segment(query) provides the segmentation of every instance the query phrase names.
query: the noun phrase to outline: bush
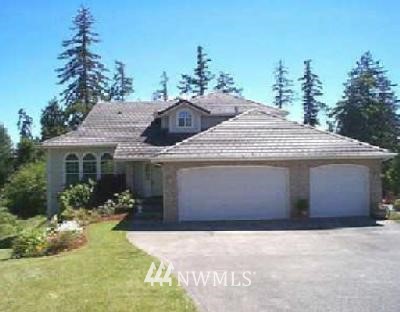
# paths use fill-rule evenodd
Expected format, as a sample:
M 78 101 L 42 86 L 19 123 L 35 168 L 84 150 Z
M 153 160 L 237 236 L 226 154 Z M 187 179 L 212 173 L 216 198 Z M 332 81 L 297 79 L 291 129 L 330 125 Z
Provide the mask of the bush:
M 117 213 L 126 212 L 133 208 L 133 206 L 135 202 L 129 190 L 127 190 L 123 192 L 118 194 L 114 194 L 114 200 L 112 199 L 107 200 L 104 204 L 105 205 L 98 206 L 96 210 L 100 215 L 105 216 L 109 216 Z
M 11 244 L 12 239 L 16 236 L 20 229 L 20 226 L 18 220 L 16 216 L 8 212 L 6 208 L 0 208 L 0 248 L 9 248 Z
M 34 163 L 31 163 L 21 167 L 19 170 L 12 175 L 9 182 L 5 186 L 3 192 L 3 199 L 11 213 L 15 214 L 20 217 L 25 218 L 31 217 L 40 214 L 44 214 L 46 210 L 46 190 L 45 167 L 44 162 L 38 162 Z
M 45 231 L 36 229 L 34 230 L 29 230 L 23 231 L 13 240 L 12 249 L 13 249 L 12 254 L 13 258 L 32 257 L 36 257 L 45 255 L 47 251 L 48 245 L 47 239 Z
M 306 199 L 298 199 L 296 203 L 296 209 L 299 217 L 300 216 L 306 216 L 308 212 L 309 205 L 308 204 L 308 200 Z
M 92 180 L 87 183 L 81 183 L 70 186 L 63 191 L 59 194 L 59 198 L 60 210 L 63 211 L 69 208 L 71 209 L 75 209 L 88 208 L 92 199 L 94 188 L 95 183 Z
M 394 208 L 396 211 L 400 211 L 400 199 L 396 199 L 394 202 Z
M 71 231 L 62 231 L 60 232 L 54 232 L 48 237 L 47 242 L 47 246 L 46 253 L 49 255 L 56 254 L 60 252 L 72 249 L 79 245 L 84 238 L 83 234 L 79 232 Z
M 88 210 L 83 208 L 79 209 L 75 209 L 68 207 L 70 208 L 66 208 L 61 214 L 60 217 L 62 221 L 66 221 L 73 220 L 77 221 L 81 226 L 85 226 L 91 223 L 93 223 L 99 220 L 100 218 L 99 214 L 94 210 Z

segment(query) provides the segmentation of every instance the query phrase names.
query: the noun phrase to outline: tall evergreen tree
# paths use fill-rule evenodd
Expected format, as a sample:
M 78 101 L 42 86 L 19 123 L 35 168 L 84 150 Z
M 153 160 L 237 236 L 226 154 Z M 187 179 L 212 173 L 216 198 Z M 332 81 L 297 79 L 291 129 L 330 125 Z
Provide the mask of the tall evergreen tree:
M 397 113 L 398 105 L 398 100 L 393 89 L 394 85 L 387 77 L 385 71 L 378 61 L 374 60 L 370 52 L 366 52 L 361 57 L 354 68 L 350 72 L 347 80 L 344 84 L 345 89 L 342 98 L 338 103 L 332 114 L 335 118 L 337 131 L 341 134 L 347 136 L 376 145 L 388 148 L 395 148 L 397 145 L 397 138 L 399 134 L 399 117 Z
M 274 103 L 279 109 L 292 103 L 293 99 L 293 95 L 294 93 L 292 89 L 293 84 L 292 80 L 287 78 L 288 72 L 287 68 L 283 64 L 282 60 L 280 60 L 274 72 L 275 83 L 272 87 L 273 92 L 275 93 L 274 99 Z
M 186 74 L 182 74 L 184 75 L 181 75 L 181 79 L 177 87 L 180 91 L 181 96 L 182 95 L 186 95 L 187 96 L 193 93 L 193 81 L 191 76 Z
M 32 130 L 33 121 L 32 117 L 29 116 L 24 109 L 19 109 L 18 114 L 18 120 L 17 125 L 19 132 L 21 138 L 29 139 L 33 139 Z
M 0 124 L 0 189 L 2 188 L 13 170 L 13 153 L 12 142 L 10 137 L 6 129 L 3 124 Z
M 161 78 L 160 84 L 161 88 L 153 93 L 153 100 L 160 100 L 167 101 L 168 99 L 168 83 L 169 79 L 166 72 L 164 70 L 163 72 L 160 78 Z
M 233 77 L 229 74 L 224 72 L 220 72 L 217 78 L 217 83 L 214 89 L 223 93 L 234 94 L 241 95 L 241 93 L 243 89 L 241 88 L 236 87 Z
M 319 111 L 326 108 L 325 104 L 319 101 L 318 102 L 318 97 L 323 96 L 322 89 L 322 84 L 318 76 L 312 72 L 311 64 L 311 60 L 305 60 L 304 63 L 304 76 L 298 79 L 302 82 L 301 88 L 303 92 L 303 98 L 304 120 L 304 124 L 308 124 L 314 126 L 319 124 L 318 115 Z
M 57 69 L 59 84 L 63 85 L 67 85 L 65 90 L 61 93 L 63 102 L 65 106 L 70 125 L 74 127 L 78 125 L 97 101 L 104 97 L 107 79 L 104 73 L 106 70 L 104 66 L 100 61 L 100 56 L 91 51 L 92 45 L 99 42 L 99 38 L 98 34 L 92 31 L 94 20 L 88 8 L 82 6 L 73 21 L 73 27 L 71 28 L 75 33 L 71 39 L 63 41 L 62 45 L 65 51 L 60 54 L 58 58 L 67 62 L 64 67 Z
M 194 72 L 193 76 L 187 75 L 182 75 L 182 78 L 178 86 L 181 94 L 188 94 L 193 93 L 196 95 L 204 95 L 207 89 L 209 83 L 214 77 L 209 69 L 209 65 L 208 65 L 211 60 L 203 50 L 203 47 L 199 46 L 197 48 L 197 65 Z
M 40 120 L 41 126 L 41 141 L 46 140 L 66 133 L 67 129 L 64 111 L 59 104 L 57 99 L 55 97 L 49 101 L 47 106 L 43 109 Z
M 126 66 L 125 64 L 119 61 L 115 61 L 115 72 L 112 81 L 111 87 L 109 91 L 109 100 L 124 101 L 126 97 L 134 92 L 133 85 L 133 78 L 126 76 L 125 68 Z

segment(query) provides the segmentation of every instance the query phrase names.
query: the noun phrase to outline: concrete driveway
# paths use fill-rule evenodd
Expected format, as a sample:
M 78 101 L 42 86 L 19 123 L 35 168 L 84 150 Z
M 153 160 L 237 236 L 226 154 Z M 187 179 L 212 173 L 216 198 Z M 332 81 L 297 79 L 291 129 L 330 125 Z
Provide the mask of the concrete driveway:
M 189 278 L 189 285 L 185 287 L 202 311 L 208 311 L 354 311 L 400 311 L 400 224 L 385 224 L 380 226 L 347 227 L 317 230 L 278 230 L 269 227 L 249 232 L 248 227 L 239 231 L 222 231 L 208 230 L 186 231 L 181 228 L 152 231 L 148 229 L 128 232 L 128 238 L 133 244 L 162 260 L 167 260 L 174 265 L 174 273 L 192 271 L 199 272 L 215 271 L 219 272 L 228 271 L 228 284 L 231 284 L 229 272 L 235 272 L 236 283 L 241 280 L 243 285 L 247 281 L 240 278 L 245 270 L 250 272 L 251 285 L 247 287 L 241 286 L 224 286 L 210 282 L 197 286 Z

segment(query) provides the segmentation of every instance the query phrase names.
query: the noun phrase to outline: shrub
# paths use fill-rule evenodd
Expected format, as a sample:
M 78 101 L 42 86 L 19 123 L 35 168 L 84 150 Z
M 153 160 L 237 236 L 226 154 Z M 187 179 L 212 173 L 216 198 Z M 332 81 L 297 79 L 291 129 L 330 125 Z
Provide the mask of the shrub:
M 100 215 L 104 216 L 108 216 L 112 215 L 116 213 L 125 212 L 133 208 L 133 206 L 135 202 L 129 190 L 127 190 L 123 192 L 118 194 L 114 194 L 114 199 L 110 199 L 106 201 L 103 205 L 99 206 L 96 210 Z
M 400 211 L 400 199 L 396 199 L 394 203 L 394 208 L 396 211 Z
M 28 230 L 20 232 L 17 237 L 13 240 L 12 247 L 12 255 L 14 258 L 31 257 L 36 257 L 45 255 L 47 251 L 48 245 L 46 234 L 44 230 L 33 229 L 35 230 Z
M 12 213 L 23 218 L 27 218 L 39 214 L 44 214 L 46 210 L 46 191 L 45 168 L 44 162 L 38 162 L 34 163 L 31 163 L 21 167 L 19 170 L 12 175 L 9 182 L 4 187 L 3 192 L 4 202 Z
M 93 192 L 95 183 L 91 180 L 87 183 L 81 183 L 69 186 L 69 187 L 59 194 L 59 198 L 60 210 L 63 211 L 68 208 L 75 209 L 88 208 L 92 199 Z
M 20 229 L 20 226 L 18 220 L 16 216 L 8 212 L 9 211 L 5 208 L 0 208 L 0 248 L 9 248 L 11 243 L 12 239 L 16 236 Z
M 296 203 L 296 209 L 299 216 L 306 216 L 308 212 L 309 205 L 308 204 L 308 200 L 306 199 L 298 199 Z
M 75 209 L 68 207 L 70 208 L 66 208 L 61 214 L 60 217 L 62 221 L 74 220 L 78 222 L 81 226 L 85 226 L 91 223 L 98 221 L 100 217 L 96 210 L 88 210 L 83 208 L 79 209 Z
M 80 243 L 84 238 L 83 234 L 79 232 L 75 231 L 61 231 L 59 232 L 54 232 L 49 235 L 47 241 L 47 246 L 46 253 L 50 255 L 52 254 L 56 254 L 63 251 L 69 250 L 74 248 L 78 245 L 80 245 Z

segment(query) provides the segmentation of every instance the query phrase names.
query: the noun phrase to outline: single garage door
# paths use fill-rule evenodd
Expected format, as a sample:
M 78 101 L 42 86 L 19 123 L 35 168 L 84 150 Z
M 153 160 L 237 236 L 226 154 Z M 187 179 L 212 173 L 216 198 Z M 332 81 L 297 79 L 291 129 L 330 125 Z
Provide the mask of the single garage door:
M 260 166 L 215 166 L 196 168 L 182 169 L 178 171 L 178 194 L 179 220 L 252 220 L 288 218 L 288 170 L 283 168 Z
M 313 168 L 310 171 L 310 213 L 312 217 L 332 217 L 355 216 L 363 216 L 369 214 L 369 171 L 367 167 L 358 165 L 327 165 Z

